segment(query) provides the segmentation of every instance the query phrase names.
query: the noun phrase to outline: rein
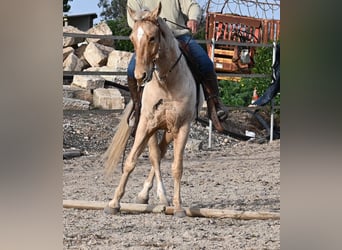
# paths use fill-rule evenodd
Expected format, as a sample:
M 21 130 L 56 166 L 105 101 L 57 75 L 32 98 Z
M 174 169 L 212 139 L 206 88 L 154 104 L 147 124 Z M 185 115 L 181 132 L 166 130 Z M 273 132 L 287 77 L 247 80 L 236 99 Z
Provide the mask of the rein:
M 167 76 L 167 74 L 172 72 L 179 62 L 181 58 L 183 55 L 182 49 L 181 52 L 174 64 L 172 65 L 170 69 L 165 76 L 160 78 L 159 76 L 160 79 L 163 78 L 165 79 Z M 176 23 L 165 18 L 162 19 L 166 22 L 167 22 L 171 23 L 175 25 L 185 29 L 190 29 L 182 25 Z M 192 35 L 188 41 L 187 41 L 186 45 L 190 44 L 188 43 L 193 39 Z M 154 63 L 154 65 L 153 70 L 157 70 L 157 68 L 155 64 L 155 60 Z M 157 25 L 160 30 L 159 24 L 157 23 L 158 24 L 154 24 Z

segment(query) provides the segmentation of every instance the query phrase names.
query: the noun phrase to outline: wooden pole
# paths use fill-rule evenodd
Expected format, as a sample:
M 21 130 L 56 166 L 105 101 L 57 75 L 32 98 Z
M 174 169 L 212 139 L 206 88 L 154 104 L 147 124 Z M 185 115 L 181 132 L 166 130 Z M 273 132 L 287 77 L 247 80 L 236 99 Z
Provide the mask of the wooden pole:
M 190 217 L 196 217 L 219 218 L 228 218 L 244 220 L 250 220 L 254 219 L 259 220 L 265 220 L 269 219 L 278 220 L 280 219 L 280 213 L 263 211 L 256 212 L 254 211 L 240 211 L 224 209 L 217 209 L 199 208 L 185 207 L 186 215 Z M 164 213 L 167 215 L 173 215 L 174 211 L 174 207 L 167 207 L 163 205 L 133 204 L 135 203 L 120 203 L 121 207 L 120 211 L 135 213 L 133 212 L 148 213 Z M 90 201 L 74 200 L 63 200 L 63 208 L 87 209 L 94 210 L 102 210 L 109 202 Z
M 219 218 L 231 218 L 235 219 L 248 220 L 255 219 L 260 220 L 273 219 L 275 220 L 280 219 L 280 214 L 278 213 L 262 211 L 263 212 L 245 211 L 240 211 L 224 209 L 217 209 L 197 208 L 193 208 L 189 207 L 191 208 L 184 208 L 186 212 L 186 215 L 190 217 L 196 217 Z M 173 215 L 174 208 L 172 207 L 166 207 L 165 214 L 169 215 Z
M 161 213 L 165 211 L 165 206 L 163 205 L 152 205 L 144 204 L 124 203 L 120 203 L 121 206 L 120 211 L 129 212 L 134 212 L 155 213 Z M 72 200 L 63 200 L 63 208 L 70 208 L 83 209 L 98 210 L 102 210 L 109 203 L 107 202 L 92 201 Z

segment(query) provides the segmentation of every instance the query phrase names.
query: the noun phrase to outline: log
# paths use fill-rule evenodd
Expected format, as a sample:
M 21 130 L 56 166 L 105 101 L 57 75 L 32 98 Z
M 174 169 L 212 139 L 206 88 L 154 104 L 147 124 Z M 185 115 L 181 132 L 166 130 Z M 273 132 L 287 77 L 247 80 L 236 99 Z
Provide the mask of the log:
M 240 211 L 224 209 L 215 209 L 201 208 L 185 207 L 186 215 L 190 217 L 196 217 L 219 218 L 228 218 L 244 220 L 250 220 L 254 219 L 259 220 L 265 220 L 269 219 L 278 220 L 280 219 L 280 214 L 275 212 L 259 211 L 260 212 L 250 211 Z M 174 211 L 174 207 L 167 207 L 163 205 L 133 204 L 135 203 L 120 203 L 121 207 L 120 211 L 126 212 L 137 213 L 164 213 L 167 215 L 173 215 Z M 87 209 L 94 210 L 102 210 L 109 202 L 90 201 L 74 200 L 63 200 L 63 208 Z
M 76 157 L 78 157 L 82 155 L 81 150 L 77 149 L 68 149 L 64 151 L 63 154 L 63 159 L 70 159 Z
M 161 213 L 165 211 L 165 206 L 163 205 L 154 205 L 144 204 L 124 203 L 120 203 L 121 206 L 120 211 L 127 212 L 131 212 L 152 213 Z M 109 203 L 107 202 L 92 201 L 72 200 L 63 200 L 63 208 L 70 208 L 83 209 L 98 210 L 102 210 Z
M 197 208 L 193 208 L 189 207 L 191 208 L 184 208 L 186 212 L 186 215 L 190 217 L 196 217 L 219 218 L 228 218 L 244 220 L 250 220 L 254 219 L 261 220 L 265 220 L 269 219 L 278 220 L 280 219 L 280 213 L 261 211 L 262 212 L 246 211 L 240 211 L 224 209 L 219 209 Z M 174 211 L 174 207 L 166 207 L 165 212 L 165 214 L 170 215 L 172 215 Z

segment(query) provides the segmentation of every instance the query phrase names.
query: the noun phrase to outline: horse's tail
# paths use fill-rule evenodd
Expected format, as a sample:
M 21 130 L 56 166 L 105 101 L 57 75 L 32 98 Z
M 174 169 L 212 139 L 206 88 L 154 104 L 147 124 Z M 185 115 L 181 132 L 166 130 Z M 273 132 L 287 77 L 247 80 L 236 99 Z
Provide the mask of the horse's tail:
M 113 138 L 111 143 L 108 148 L 104 154 L 102 158 L 104 161 L 105 169 L 105 173 L 106 177 L 109 177 L 117 166 L 124 151 L 129 137 L 131 132 L 131 128 L 128 124 L 127 122 L 129 115 L 130 115 L 133 108 L 133 103 L 131 100 L 127 105 L 121 117 L 121 121 L 120 122 L 116 128 L 116 132 Z

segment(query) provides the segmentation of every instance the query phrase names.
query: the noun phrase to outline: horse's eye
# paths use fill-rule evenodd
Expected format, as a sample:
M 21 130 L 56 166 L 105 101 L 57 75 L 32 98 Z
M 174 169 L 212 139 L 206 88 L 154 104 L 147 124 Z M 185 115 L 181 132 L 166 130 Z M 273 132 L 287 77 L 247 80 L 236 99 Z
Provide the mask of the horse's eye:
M 149 40 L 150 44 L 151 43 L 155 42 L 155 37 L 151 37 Z

